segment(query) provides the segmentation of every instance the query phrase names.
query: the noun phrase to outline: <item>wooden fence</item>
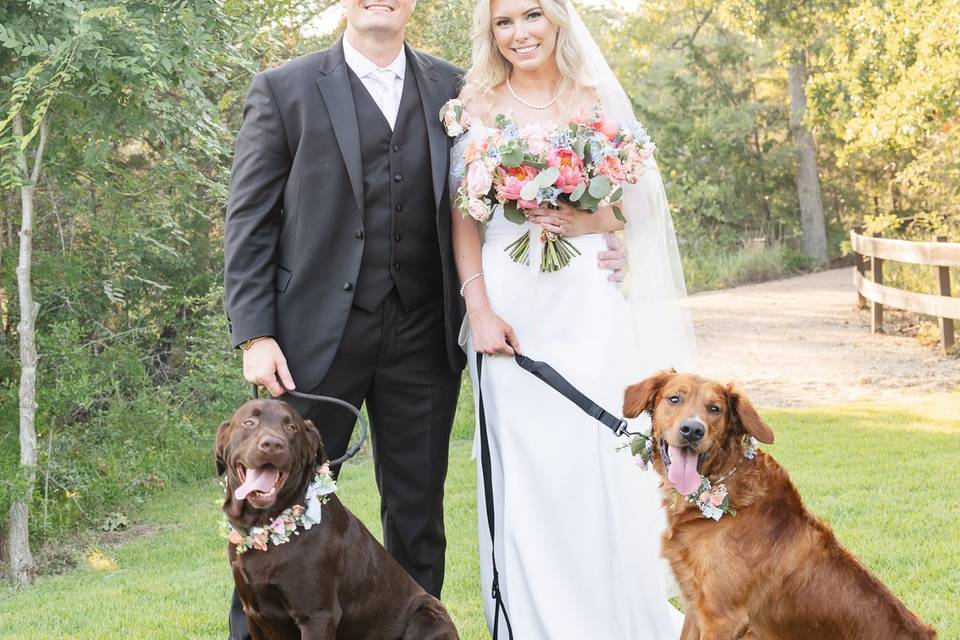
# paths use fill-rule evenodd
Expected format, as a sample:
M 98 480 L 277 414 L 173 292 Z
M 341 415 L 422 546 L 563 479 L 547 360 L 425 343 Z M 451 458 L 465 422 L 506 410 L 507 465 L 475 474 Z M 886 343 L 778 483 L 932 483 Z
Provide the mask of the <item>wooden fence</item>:
M 854 277 L 855 283 L 862 306 L 868 301 L 871 308 L 871 329 L 873 333 L 883 333 L 883 307 L 887 306 L 937 317 L 939 322 L 941 348 L 945 351 L 955 344 L 954 320 L 960 320 L 960 298 L 952 298 L 949 267 L 960 267 L 960 243 L 949 243 L 944 236 L 935 237 L 932 242 L 920 242 L 864 236 L 855 230 L 850 233 L 851 248 L 858 256 Z M 884 260 L 889 260 L 931 267 L 938 295 L 920 294 L 883 285 L 883 264 Z M 871 280 L 864 275 L 869 269 Z

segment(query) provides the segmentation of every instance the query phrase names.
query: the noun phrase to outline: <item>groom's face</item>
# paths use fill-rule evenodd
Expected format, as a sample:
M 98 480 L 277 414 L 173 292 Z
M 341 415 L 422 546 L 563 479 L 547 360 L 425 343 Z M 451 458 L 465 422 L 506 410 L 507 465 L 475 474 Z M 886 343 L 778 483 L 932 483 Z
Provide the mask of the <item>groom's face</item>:
M 392 35 L 402 32 L 415 8 L 417 0 L 341 0 L 341 4 L 345 10 L 347 21 L 352 28 L 360 32 L 373 33 L 379 33 L 383 35 Z

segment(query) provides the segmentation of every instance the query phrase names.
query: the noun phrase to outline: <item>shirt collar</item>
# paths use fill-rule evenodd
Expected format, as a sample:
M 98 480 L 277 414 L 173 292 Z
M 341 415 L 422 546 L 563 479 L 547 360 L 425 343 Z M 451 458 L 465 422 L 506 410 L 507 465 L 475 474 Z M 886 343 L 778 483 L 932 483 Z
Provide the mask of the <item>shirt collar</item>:
M 366 57 L 349 42 L 348 38 L 344 35 L 343 40 L 343 45 L 345 61 L 349 67 L 359 78 L 363 78 L 380 67 Z M 404 79 L 406 64 L 405 51 L 402 47 L 396 58 L 385 68 L 391 70 L 402 80 Z

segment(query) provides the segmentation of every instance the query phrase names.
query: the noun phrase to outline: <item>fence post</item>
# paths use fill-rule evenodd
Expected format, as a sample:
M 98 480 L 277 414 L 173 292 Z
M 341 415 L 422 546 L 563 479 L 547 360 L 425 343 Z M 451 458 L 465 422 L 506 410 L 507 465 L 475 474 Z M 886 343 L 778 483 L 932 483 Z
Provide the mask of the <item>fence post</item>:
M 954 319 L 939 317 L 938 321 L 940 332 L 940 338 L 941 348 L 945 352 L 953 346 L 955 342 L 954 327 Z M 937 287 L 939 296 L 951 297 L 951 288 L 949 268 L 945 266 L 939 266 L 935 268 L 937 273 Z M 935 236 L 934 240 L 937 242 L 947 242 L 947 236 Z
M 883 326 L 883 305 L 875 301 L 871 301 L 871 331 L 873 334 L 884 333 Z M 882 274 L 883 259 L 872 256 L 870 258 L 872 281 L 879 285 L 883 285 L 883 272 Z M 877 238 L 881 237 L 881 233 L 874 233 L 873 237 Z
M 864 256 L 854 251 L 855 266 L 861 277 L 865 277 L 866 267 L 866 260 Z M 857 308 L 861 310 L 867 308 L 867 300 L 858 289 L 857 296 L 858 300 L 857 304 Z M 854 227 L 855 234 L 863 235 L 864 229 L 864 225 L 858 225 Z

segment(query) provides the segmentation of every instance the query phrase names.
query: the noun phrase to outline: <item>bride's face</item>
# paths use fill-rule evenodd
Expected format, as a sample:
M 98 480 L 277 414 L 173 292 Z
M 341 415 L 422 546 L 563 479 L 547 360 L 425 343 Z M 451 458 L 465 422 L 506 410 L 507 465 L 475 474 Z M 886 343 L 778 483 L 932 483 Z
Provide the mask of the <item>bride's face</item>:
M 540 2 L 536 0 L 491 0 L 491 28 L 499 51 L 515 68 L 527 71 L 534 71 L 553 59 L 557 41 L 558 27 L 547 18 L 542 9 Z

